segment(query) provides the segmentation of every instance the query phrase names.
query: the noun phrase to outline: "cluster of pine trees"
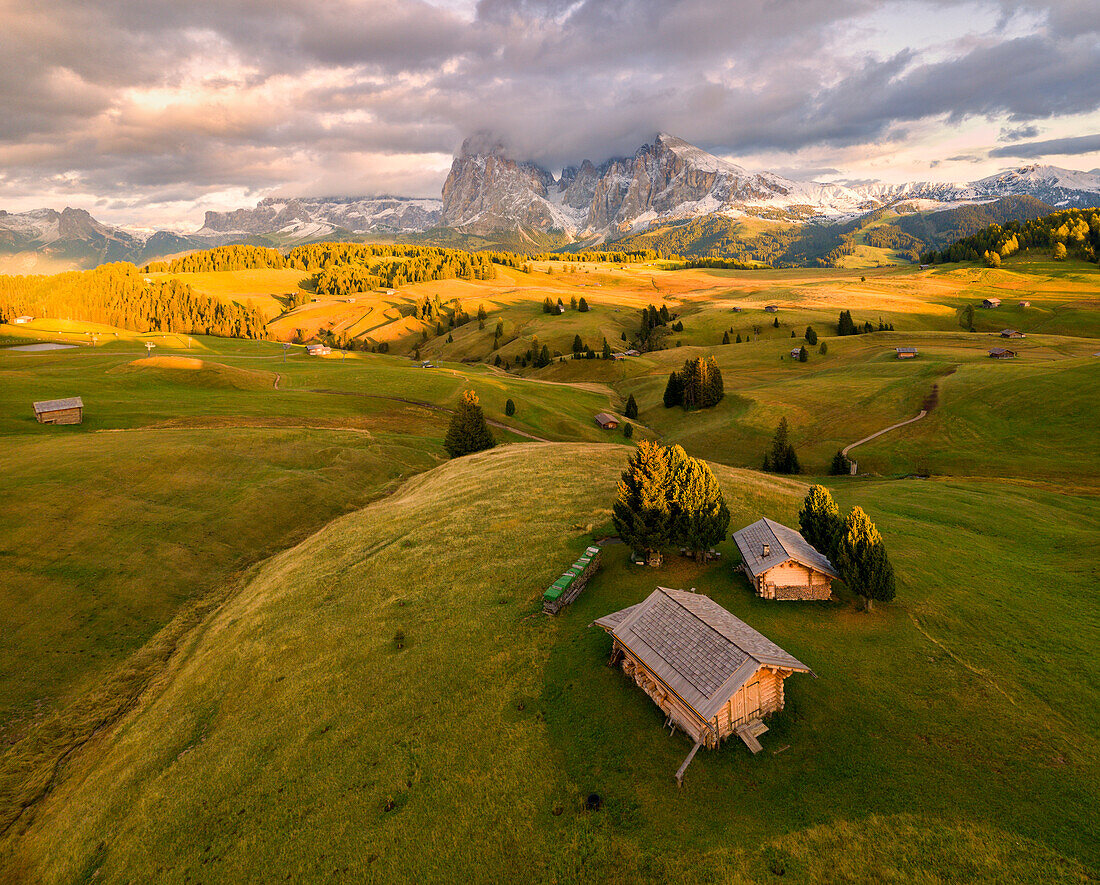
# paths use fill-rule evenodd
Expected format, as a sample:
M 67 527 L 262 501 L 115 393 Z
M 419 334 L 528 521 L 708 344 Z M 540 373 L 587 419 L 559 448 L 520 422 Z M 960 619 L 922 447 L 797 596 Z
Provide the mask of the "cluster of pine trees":
M 829 558 L 848 587 L 864 599 L 867 610 L 871 610 L 874 601 L 892 601 L 896 596 L 895 576 L 881 535 L 874 524 L 860 507 L 854 507 L 845 518 L 841 518 L 839 509 L 827 489 L 818 484 L 810 488 L 799 514 L 800 531 L 805 539 L 816 549 Z
M 1100 258 L 1100 208 L 1061 210 L 1036 219 L 1023 221 L 1011 220 L 1002 225 L 994 224 L 971 236 L 960 239 L 943 249 L 926 251 L 919 256 L 922 263 L 940 263 L 966 261 L 979 261 L 988 254 L 987 263 L 994 264 L 993 256 L 997 255 L 996 264 L 1016 251 L 1038 249 L 1095 262 Z
M 7 321 L 22 314 L 105 324 L 138 332 L 171 332 L 183 334 L 205 334 L 223 337 L 261 338 L 266 326 L 261 314 L 252 307 L 220 301 L 196 294 L 190 286 L 177 280 L 160 280 L 146 283 L 143 273 L 129 263 L 104 264 L 90 271 L 64 273 L 53 276 L 0 276 L 0 320 Z
M 661 349 L 664 335 L 667 327 L 674 317 L 663 303 L 659 310 L 651 304 L 642 309 L 638 337 L 638 349 L 645 352 Z
M 541 253 L 534 256 L 534 260 L 566 262 L 619 263 L 619 264 L 643 262 L 657 260 L 663 257 L 658 251 L 650 249 L 642 249 L 625 251 L 610 248 L 606 251 L 594 251 L 547 253 Z
M 663 400 L 666 408 L 681 406 L 687 411 L 710 407 L 718 403 L 724 396 L 724 384 L 721 372 L 713 357 L 698 357 L 686 360 L 682 369 L 671 373 L 667 382 Z
M 706 462 L 688 456 L 681 446 L 665 447 L 643 440 L 632 455 L 619 484 L 617 497 L 613 507 L 613 521 L 622 540 L 651 563 L 659 564 L 661 552 L 672 545 L 685 548 L 701 560 L 710 548 L 725 539 L 730 519 L 730 514 L 717 481 Z
M 876 325 L 866 320 L 862 325 L 856 324 L 852 317 L 850 309 L 840 312 L 838 323 L 838 335 L 843 336 L 863 334 L 876 331 Z M 892 323 L 887 323 L 880 317 L 877 328 L 877 331 L 895 331 Z
M 286 266 L 284 256 L 276 249 L 244 245 L 230 245 L 197 252 L 167 261 L 153 262 L 145 266 L 144 272 L 189 273 L 223 271 L 234 271 L 265 268 L 282 268 Z

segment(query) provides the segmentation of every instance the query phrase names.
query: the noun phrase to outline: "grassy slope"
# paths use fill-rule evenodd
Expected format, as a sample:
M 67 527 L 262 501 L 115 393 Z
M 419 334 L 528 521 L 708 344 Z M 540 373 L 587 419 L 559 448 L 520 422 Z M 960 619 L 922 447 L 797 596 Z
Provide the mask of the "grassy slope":
M 847 606 L 779 607 L 755 599 L 727 561 L 701 571 L 680 560 L 658 573 L 626 565 L 622 548 L 610 548 L 604 572 L 574 607 L 555 620 L 535 614 L 540 589 L 584 542 L 583 526 L 602 521 L 623 458 L 620 449 L 572 445 L 508 448 L 446 465 L 408 483 L 393 498 L 346 517 L 260 567 L 247 587 L 198 633 L 135 714 L 79 756 L 36 818 L 8 869 L 51 882 L 90 878 L 212 882 L 272 877 L 498 881 L 502 878 L 755 881 L 779 867 L 793 880 L 875 881 L 1080 880 L 1099 862 L 1092 799 L 1100 785 L 1096 711 L 1087 694 L 1098 675 L 1092 577 L 1063 563 L 1088 554 L 1088 533 L 1065 529 L 1096 517 L 1096 500 L 989 482 L 865 483 L 845 488 L 841 501 L 864 504 L 887 534 L 900 578 L 899 603 L 869 616 Z M 585 625 L 594 617 L 640 599 L 657 582 L 706 591 L 812 666 L 819 678 L 791 678 L 788 710 L 775 721 L 759 758 L 734 743 L 696 760 L 680 793 L 670 776 L 690 746 L 660 729 L 661 715 L 620 673 L 605 668 L 608 638 Z M 790 521 L 803 488 L 797 484 L 719 468 L 737 525 L 763 514 Z M 597 815 L 580 811 L 582 797 L 595 789 L 607 802 Z M 540 551 L 535 569 L 519 549 Z M 1057 544 L 1063 556 L 1034 558 Z

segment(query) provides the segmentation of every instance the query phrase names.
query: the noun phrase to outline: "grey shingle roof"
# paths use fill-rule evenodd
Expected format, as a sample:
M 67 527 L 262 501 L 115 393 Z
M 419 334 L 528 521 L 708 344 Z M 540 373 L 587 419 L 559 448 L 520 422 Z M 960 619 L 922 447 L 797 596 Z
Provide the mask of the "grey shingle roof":
M 611 633 L 639 659 L 643 665 L 704 719 L 710 720 L 733 694 L 763 666 L 779 667 L 808 673 L 809 668 L 705 595 L 664 588 L 658 588 L 642 602 L 599 619 L 594 623 Z
M 896 347 L 895 350 L 898 353 L 917 353 L 917 349 L 914 347 L 905 346 L 907 347 Z
M 33 406 L 36 414 L 47 412 L 65 410 L 77 408 L 83 408 L 83 403 L 81 397 L 73 397 L 64 399 L 34 402 Z
M 813 547 L 795 530 L 766 518 L 762 519 L 734 533 L 733 537 L 748 569 L 754 578 L 774 567 L 791 559 L 834 578 L 839 577 L 830 561 Z M 766 543 L 769 547 L 768 557 L 763 556 L 763 547 Z

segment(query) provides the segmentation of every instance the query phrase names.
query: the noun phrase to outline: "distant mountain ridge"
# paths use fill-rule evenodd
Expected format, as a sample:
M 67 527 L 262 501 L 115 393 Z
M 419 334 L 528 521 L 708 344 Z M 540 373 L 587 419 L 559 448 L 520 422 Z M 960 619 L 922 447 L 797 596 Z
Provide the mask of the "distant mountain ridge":
M 797 181 L 767 171 L 753 172 L 663 132 L 628 156 L 564 167 L 559 176 L 533 162 L 512 158 L 501 142 L 481 135 L 465 141 L 455 157 L 439 199 L 392 196 L 358 197 L 263 198 L 255 207 L 223 212 L 207 211 L 203 226 L 192 234 L 166 231 L 144 234 L 100 223 L 83 209 L 42 209 L 13 214 L 0 210 L 0 265 L 7 271 L 34 272 L 37 266 L 90 266 L 119 259 L 140 263 L 173 254 L 232 243 L 283 246 L 325 240 L 400 237 L 455 246 L 544 249 L 550 244 L 598 245 L 646 238 L 646 232 L 673 223 L 714 219 L 723 232 L 738 218 L 756 217 L 809 229 L 848 224 L 885 207 L 923 216 L 1014 197 L 1033 197 L 1040 204 L 1061 208 L 1100 205 L 1100 171 L 1082 172 L 1034 163 L 971 182 L 872 183 L 857 185 Z M 906 230 L 932 237 L 944 224 L 908 224 Z M 680 249 L 695 250 L 690 237 L 678 241 Z

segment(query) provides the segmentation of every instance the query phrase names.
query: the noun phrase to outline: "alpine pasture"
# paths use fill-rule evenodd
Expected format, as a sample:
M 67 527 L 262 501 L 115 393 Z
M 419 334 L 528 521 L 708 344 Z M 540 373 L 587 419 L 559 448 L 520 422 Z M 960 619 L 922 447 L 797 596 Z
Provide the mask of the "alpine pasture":
M 1090 881 L 1100 874 L 1100 694 L 1098 576 L 1100 336 L 1096 265 L 1012 256 L 998 270 L 968 265 L 782 270 L 676 269 L 667 262 L 534 261 L 486 280 L 436 280 L 315 302 L 307 274 L 281 269 L 183 274 L 196 292 L 258 308 L 273 340 L 252 341 L 90 327 L 57 318 L 0 327 L 0 427 L 5 495 L 1 496 L 0 875 L 7 882 L 448 881 Z M 678 445 L 711 463 L 731 512 L 730 531 L 766 516 L 793 526 L 809 482 L 824 482 L 843 509 L 860 505 L 882 530 L 897 576 L 897 600 L 864 612 L 842 584 L 829 604 L 776 603 L 753 596 L 728 538 L 708 565 L 670 554 L 659 569 L 632 565 L 624 545 L 605 545 L 602 568 L 576 602 L 552 618 L 541 613 L 541 592 L 591 543 L 608 535 L 616 483 L 637 438 Z M 787 708 L 772 720 L 755 757 L 736 739 L 696 757 L 680 790 L 672 775 L 692 746 L 608 659 L 610 640 L 591 621 L 645 598 L 657 585 L 703 592 L 814 669 L 786 680 Z M 711 409 L 664 408 L 667 376 L 695 356 L 715 357 L 726 395 Z M 442 440 L 463 391 L 476 391 L 498 447 L 448 461 Z M 758 470 L 779 419 L 787 418 L 804 475 L 780 478 Z M 32 401 L 71 396 L 86 403 L 82 425 L 44 428 L 33 419 Z M 852 450 L 860 476 L 824 476 L 836 451 L 925 408 L 927 416 Z M 633 440 L 595 425 L 599 411 L 621 416 L 631 395 L 639 407 Z M 1006 326 L 1024 332 L 1015 361 L 988 358 Z M 430 300 L 473 318 L 453 327 L 417 315 Z M 648 332 L 656 349 L 638 348 L 642 310 L 651 305 L 671 318 Z M 309 358 L 298 341 L 354 342 L 354 349 Z M 46 341 L 81 344 L 51 352 L 12 351 L 2 345 Z M 876 331 L 838 337 L 840 310 Z M 811 326 L 819 340 L 803 363 L 789 356 Z M 598 358 L 573 359 L 576 338 Z M 898 346 L 917 347 L 917 359 L 896 360 Z M 546 346 L 548 365 L 526 358 Z

